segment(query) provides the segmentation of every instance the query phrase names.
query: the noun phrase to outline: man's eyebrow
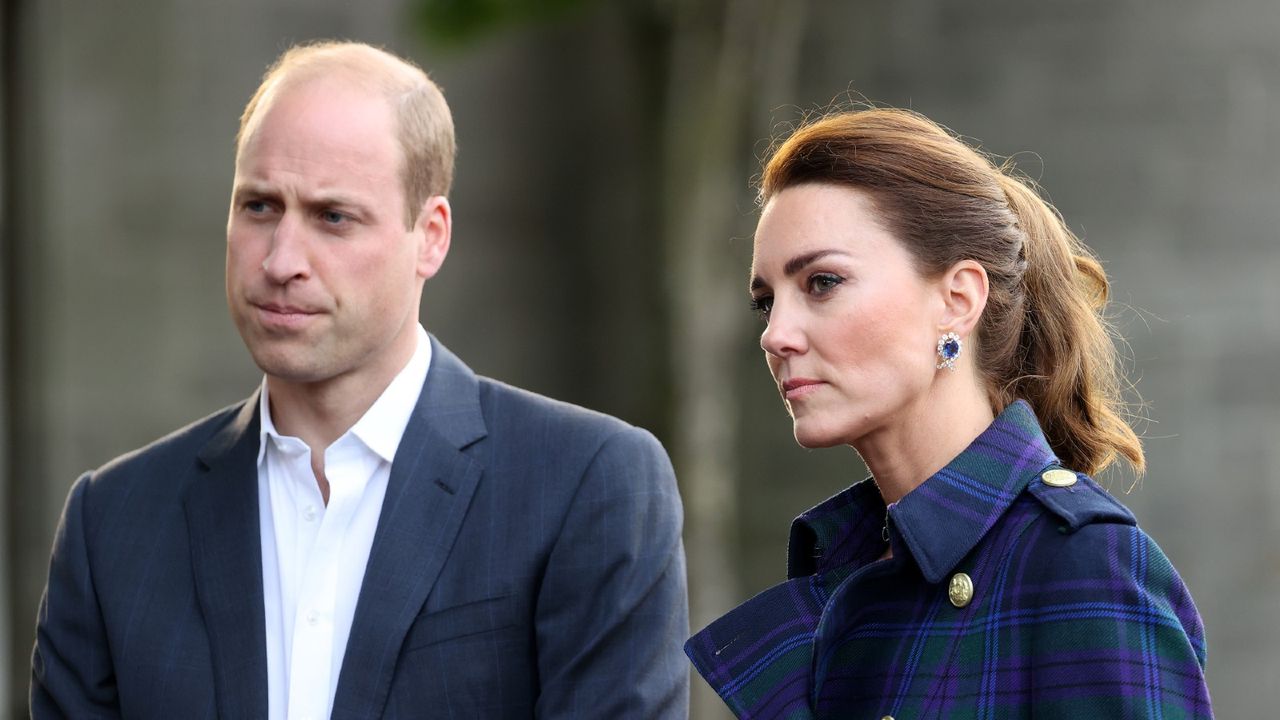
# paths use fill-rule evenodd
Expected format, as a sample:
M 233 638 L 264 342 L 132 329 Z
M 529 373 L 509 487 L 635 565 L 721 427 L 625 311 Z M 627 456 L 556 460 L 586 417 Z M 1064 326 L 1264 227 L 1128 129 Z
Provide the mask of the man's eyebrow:
M 301 198 L 302 205 L 308 208 L 343 207 L 349 207 L 359 212 L 370 213 L 369 204 L 357 196 L 336 192 L 323 191 L 311 196 Z M 280 193 L 266 185 L 252 182 L 247 182 L 234 187 L 232 196 L 234 201 L 238 203 L 243 201 L 247 198 L 263 198 L 274 199 L 279 197 Z
M 336 206 L 352 208 L 361 211 L 369 212 L 368 203 L 356 196 L 341 193 L 321 192 L 314 195 L 302 198 L 303 204 L 309 207 L 323 208 Z
M 248 182 L 235 185 L 233 189 L 232 197 L 234 201 L 239 201 L 247 197 L 269 197 L 276 194 L 264 186 L 256 183 Z
M 818 260 L 831 255 L 846 255 L 850 253 L 836 249 L 822 249 L 796 256 L 786 263 L 783 268 L 784 276 L 791 277 Z M 758 274 L 751 279 L 750 290 L 755 291 L 768 285 Z

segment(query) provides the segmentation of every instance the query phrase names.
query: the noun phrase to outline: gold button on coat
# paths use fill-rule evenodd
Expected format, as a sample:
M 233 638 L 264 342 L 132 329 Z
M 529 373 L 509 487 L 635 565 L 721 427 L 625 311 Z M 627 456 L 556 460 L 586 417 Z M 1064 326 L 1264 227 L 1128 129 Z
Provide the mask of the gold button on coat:
M 964 572 L 954 574 L 949 582 L 948 594 L 950 602 L 957 608 L 962 608 L 968 605 L 972 600 L 974 588 L 971 578 Z
M 1041 477 L 1042 481 L 1047 485 L 1054 487 L 1069 487 L 1075 484 L 1078 479 L 1076 474 L 1072 471 L 1061 469 L 1053 469 L 1043 473 Z

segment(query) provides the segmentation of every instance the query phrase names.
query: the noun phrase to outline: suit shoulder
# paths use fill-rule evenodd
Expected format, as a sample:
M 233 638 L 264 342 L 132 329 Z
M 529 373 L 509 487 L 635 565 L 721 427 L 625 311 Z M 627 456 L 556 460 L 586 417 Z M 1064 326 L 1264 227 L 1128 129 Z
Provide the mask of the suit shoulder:
M 215 434 L 233 420 L 244 408 L 247 400 L 226 407 L 174 431 L 142 447 L 116 457 L 93 472 L 93 484 L 113 482 L 113 478 L 119 478 L 154 475 L 154 468 L 163 466 L 172 467 L 184 466 L 194 462 L 196 454 Z
M 481 404 L 487 417 L 494 417 L 521 424 L 533 423 L 546 427 L 550 430 L 605 439 L 621 432 L 632 431 L 647 432 L 616 417 L 510 385 L 487 377 L 479 377 Z
M 487 451 L 491 460 L 514 463 L 525 469 L 531 463 L 544 467 L 555 476 L 583 478 L 589 473 L 618 473 L 620 477 L 632 475 L 648 478 L 647 482 L 661 478 L 663 485 L 674 485 L 671 461 L 661 442 L 650 432 L 612 416 L 485 378 L 480 378 L 480 402 L 488 432 Z

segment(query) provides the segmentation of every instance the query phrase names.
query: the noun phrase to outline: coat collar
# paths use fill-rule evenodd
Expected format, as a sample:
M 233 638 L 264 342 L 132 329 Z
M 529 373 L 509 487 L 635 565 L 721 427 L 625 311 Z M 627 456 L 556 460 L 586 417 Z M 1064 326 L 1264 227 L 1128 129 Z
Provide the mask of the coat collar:
M 985 431 L 949 464 L 895 504 L 888 512 L 891 533 L 899 534 L 928 582 L 935 583 L 946 577 L 965 556 L 969 554 L 1033 479 L 1048 467 L 1058 462 L 1041 430 L 1034 412 L 1026 402 L 1019 400 L 1008 406 Z
M 788 555 L 789 576 L 837 573 L 872 561 L 885 550 L 881 533 L 888 523 L 896 557 L 905 549 L 931 584 L 947 576 L 976 545 L 1038 473 L 1057 462 L 1029 405 L 1020 399 L 1007 407 L 962 453 L 888 510 L 870 477 L 799 516 L 793 524 Z

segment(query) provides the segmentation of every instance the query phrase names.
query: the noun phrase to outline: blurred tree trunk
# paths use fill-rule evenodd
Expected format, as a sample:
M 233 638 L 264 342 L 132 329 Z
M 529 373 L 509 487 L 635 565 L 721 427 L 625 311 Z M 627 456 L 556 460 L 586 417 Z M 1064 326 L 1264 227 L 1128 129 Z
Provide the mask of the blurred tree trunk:
M 742 600 L 738 574 L 739 405 L 736 360 L 749 328 L 745 289 L 750 252 L 751 196 L 747 179 L 756 172 L 751 150 L 768 132 L 769 103 L 792 97 L 807 3 L 781 0 L 710 0 L 703 2 L 674 2 L 664 141 L 665 237 L 674 394 L 673 455 L 684 493 L 693 629 L 697 630 Z M 695 680 L 691 716 L 702 719 L 726 716 L 726 709 L 708 686 Z

